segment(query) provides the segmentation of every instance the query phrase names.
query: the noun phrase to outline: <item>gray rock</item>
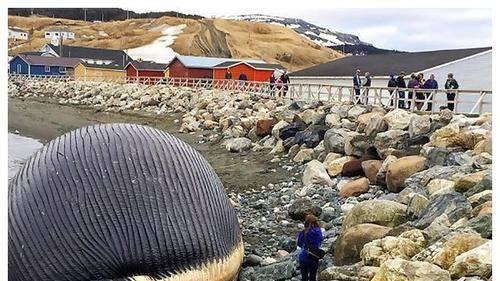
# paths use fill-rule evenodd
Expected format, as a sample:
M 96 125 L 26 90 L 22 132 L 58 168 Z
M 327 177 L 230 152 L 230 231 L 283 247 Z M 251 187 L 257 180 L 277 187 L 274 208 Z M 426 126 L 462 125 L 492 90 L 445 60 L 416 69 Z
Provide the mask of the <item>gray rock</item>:
M 241 152 L 249 150 L 251 148 L 252 144 L 251 140 L 247 138 L 235 138 L 226 141 L 226 149 L 231 152 Z
M 345 136 L 350 133 L 348 130 L 344 129 L 336 129 L 335 128 L 327 130 L 324 136 L 324 140 L 325 152 L 333 152 L 343 154 L 345 154 Z
M 490 213 L 472 219 L 467 222 L 466 226 L 475 230 L 476 232 L 480 233 L 483 238 L 486 238 L 491 239 L 492 237 L 492 214 Z
M 366 136 L 374 136 L 379 133 L 387 130 L 388 127 L 386 122 L 383 117 L 384 116 L 374 116 L 374 117 L 370 119 L 364 130 Z
M 415 173 L 405 180 L 405 186 L 417 191 L 419 190 L 423 190 L 430 180 L 435 179 L 451 179 L 454 175 L 459 174 L 465 174 L 472 173 L 474 169 L 472 166 L 435 166 L 420 172 Z
M 243 267 L 252 266 L 257 266 L 261 264 L 263 260 L 263 258 L 259 256 L 254 254 L 251 254 L 247 256 L 244 258 L 243 264 Z
M 431 126 L 431 122 L 429 117 L 425 115 L 420 116 L 418 115 L 412 115 L 410 119 L 410 122 L 408 130 L 410 137 L 414 138 L 413 137 L 421 135 L 426 134 L 430 132 Z
M 472 213 L 472 207 L 468 200 L 462 194 L 455 192 L 452 193 L 444 194 L 436 197 L 422 210 L 421 210 L 417 216 L 417 220 L 413 222 L 416 228 L 423 229 L 430 225 L 438 216 L 442 214 L 446 214 L 451 224 L 455 223 L 458 220 L 463 217 L 466 217 Z
M 391 151 L 404 149 L 407 147 L 406 142 L 408 135 L 407 131 L 399 130 L 389 130 L 389 131 L 378 133 L 374 139 L 374 145 L 380 157 L 385 158 L 386 156 L 391 154 Z
M 313 203 L 311 199 L 305 198 L 300 198 L 291 204 L 288 210 L 288 213 L 291 218 L 295 220 L 304 220 L 305 216 L 308 214 L 312 214 L 318 217 L 321 215 L 322 211 L 321 207 L 320 207 Z
M 427 160 L 426 165 L 429 167 L 438 166 L 436 165 L 442 166 L 446 165 L 448 157 L 450 153 L 449 149 L 437 147 L 432 147 L 427 154 Z

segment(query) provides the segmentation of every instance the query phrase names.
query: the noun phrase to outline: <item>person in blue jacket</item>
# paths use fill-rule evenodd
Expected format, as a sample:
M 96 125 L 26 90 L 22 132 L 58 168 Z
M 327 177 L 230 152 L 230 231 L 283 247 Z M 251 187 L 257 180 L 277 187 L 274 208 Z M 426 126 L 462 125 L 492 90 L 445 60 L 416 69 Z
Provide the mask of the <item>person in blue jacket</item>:
M 310 214 L 305 217 L 304 230 L 299 233 L 297 241 L 297 244 L 301 249 L 299 256 L 300 272 L 301 270 L 302 281 L 316 281 L 316 276 L 318 268 L 319 263 L 318 259 L 314 257 L 309 255 L 306 250 L 307 247 L 314 247 L 319 248 L 323 240 L 323 236 L 321 230 L 319 226 L 317 217 L 311 214 Z
M 423 86 L 424 89 L 438 89 L 438 83 L 435 79 L 435 78 L 434 74 L 431 74 L 428 80 L 426 80 Z M 426 111 L 432 111 L 432 102 L 428 101 Z M 430 92 L 426 92 L 425 95 L 426 100 L 430 95 L 431 94 Z

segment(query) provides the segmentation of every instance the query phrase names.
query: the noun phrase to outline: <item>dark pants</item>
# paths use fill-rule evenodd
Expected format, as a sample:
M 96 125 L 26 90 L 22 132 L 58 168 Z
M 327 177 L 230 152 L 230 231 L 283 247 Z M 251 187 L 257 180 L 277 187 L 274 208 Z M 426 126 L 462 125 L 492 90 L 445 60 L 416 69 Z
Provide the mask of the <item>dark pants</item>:
M 355 90 L 355 99 L 356 99 L 358 100 L 354 103 L 359 104 L 361 103 L 360 96 L 360 89 L 358 88 L 353 89 Z
M 447 100 L 450 101 L 454 101 L 455 99 L 456 93 L 447 93 Z M 454 105 L 456 104 L 448 102 L 448 109 L 452 111 L 454 111 Z
M 316 276 L 318 268 L 319 262 L 310 260 L 311 261 L 304 262 L 300 262 L 300 266 L 301 276 L 302 276 L 301 281 L 316 281 Z
M 425 96 L 423 92 L 416 92 L 416 108 L 419 110 L 421 110 L 423 106 L 424 102 L 423 101 L 425 98 Z
M 287 93 L 288 89 L 288 85 L 285 84 L 283 87 L 283 97 L 285 97 Z
M 399 95 L 398 108 L 402 109 L 406 108 L 405 103 L 405 91 L 399 91 L 398 94 Z

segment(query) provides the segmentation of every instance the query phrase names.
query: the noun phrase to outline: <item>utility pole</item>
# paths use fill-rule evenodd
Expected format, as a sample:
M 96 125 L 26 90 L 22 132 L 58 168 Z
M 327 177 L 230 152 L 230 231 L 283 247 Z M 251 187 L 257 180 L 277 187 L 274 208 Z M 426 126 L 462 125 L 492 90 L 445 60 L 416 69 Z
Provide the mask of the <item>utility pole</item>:
M 127 21 L 129 18 L 129 10 L 126 11 L 127 17 Z
M 102 11 L 101 12 L 101 21 L 104 22 L 104 15 Z
M 87 21 L 87 8 L 84 8 L 84 21 Z

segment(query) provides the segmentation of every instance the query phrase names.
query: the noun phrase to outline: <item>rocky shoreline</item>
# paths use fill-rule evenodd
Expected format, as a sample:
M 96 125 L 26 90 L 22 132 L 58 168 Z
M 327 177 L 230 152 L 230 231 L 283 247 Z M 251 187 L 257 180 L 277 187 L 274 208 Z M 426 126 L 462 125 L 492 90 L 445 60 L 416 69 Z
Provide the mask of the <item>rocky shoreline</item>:
M 298 253 L 294 237 L 301 228 L 301 220 L 306 212 L 319 215 L 324 232 L 325 240 L 322 247 L 329 252 L 321 262 L 319 280 L 491 280 L 492 155 L 491 138 L 491 113 L 475 117 L 452 114 L 448 109 L 433 115 L 420 115 L 397 109 L 391 110 L 377 107 L 317 102 L 306 103 L 278 98 L 270 100 L 245 93 L 133 84 L 122 85 L 87 82 L 44 82 L 33 81 L 24 83 L 9 82 L 9 97 L 42 98 L 59 104 L 84 105 L 103 111 L 117 112 L 136 111 L 153 113 L 160 116 L 175 113 L 183 114 L 178 121 L 180 132 L 189 133 L 201 130 L 212 130 L 204 141 L 222 143 L 228 151 L 241 154 L 267 150 L 273 156 L 271 162 L 279 163 L 282 168 L 296 172 L 287 181 L 272 183 L 241 193 L 229 193 L 230 197 L 239 214 L 247 254 L 239 280 L 300 280 L 296 259 Z

